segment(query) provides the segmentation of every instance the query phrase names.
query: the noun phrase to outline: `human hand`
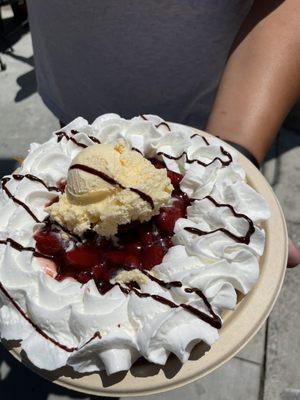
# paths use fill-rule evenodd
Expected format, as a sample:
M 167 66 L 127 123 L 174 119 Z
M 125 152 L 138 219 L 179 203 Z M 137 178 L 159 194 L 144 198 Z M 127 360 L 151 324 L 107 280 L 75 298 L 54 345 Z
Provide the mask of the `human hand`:
M 289 241 L 288 252 L 288 256 L 287 267 L 289 268 L 293 268 L 300 264 L 300 250 L 290 238 Z

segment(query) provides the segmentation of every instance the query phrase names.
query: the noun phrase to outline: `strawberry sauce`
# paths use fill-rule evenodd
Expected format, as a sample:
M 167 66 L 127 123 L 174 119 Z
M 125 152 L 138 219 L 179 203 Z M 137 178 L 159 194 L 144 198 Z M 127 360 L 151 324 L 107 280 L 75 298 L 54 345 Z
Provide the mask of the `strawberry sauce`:
M 93 279 L 102 295 L 111 288 L 110 279 L 121 269 L 139 269 L 145 271 L 149 271 L 156 265 L 160 264 L 168 249 L 173 246 L 171 239 L 177 219 L 186 217 L 186 208 L 191 203 L 186 194 L 181 191 L 179 187 L 182 175 L 168 170 L 168 175 L 174 188 L 172 195 L 172 205 L 160 208 L 160 214 L 154 217 L 146 223 L 134 222 L 119 227 L 119 232 L 113 240 L 98 236 L 95 232 L 91 230 L 86 232 L 81 243 L 73 237 L 66 240 L 62 239 L 57 226 L 48 220 L 44 228 L 36 233 L 34 237 L 36 241 L 36 252 L 44 254 L 52 259 L 57 269 L 56 279 L 60 281 L 68 277 L 72 277 L 83 284 Z M 156 168 L 165 168 L 164 163 L 156 160 L 151 160 Z

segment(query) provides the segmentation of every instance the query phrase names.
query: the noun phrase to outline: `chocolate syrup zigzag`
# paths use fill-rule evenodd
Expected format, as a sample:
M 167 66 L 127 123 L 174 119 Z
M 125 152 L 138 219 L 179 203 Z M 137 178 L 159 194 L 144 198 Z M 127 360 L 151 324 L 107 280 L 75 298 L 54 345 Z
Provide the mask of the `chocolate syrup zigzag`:
M 81 238 L 73 233 L 63 226 L 56 221 L 52 220 L 48 217 L 44 220 L 40 221 L 30 208 L 22 201 L 14 196 L 9 190 L 5 184 L 12 179 L 21 180 L 25 178 L 42 183 L 44 187 L 45 187 L 50 191 L 56 191 L 61 192 L 60 188 L 55 187 L 47 186 L 45 182 L 41 179 L 33 175 L 29 174 L 24 175 L 16 174 L 11 175 L 13 176 L 2 178 L 1 182 L 2 188 L 10 199 L 14 202 L 20 206 L 33 218 L 35 222 L 39 223 L 52 224 L 57 226 L 63 231 L 69 235 L 75 238 L 76 240 L 81 242 Z
M 13 178 L 16 180 L 20 181 L 26 178 L 34 182 L 38 182 L 42 184 L 48 191 L 50 191 L 63 192 L 58 187 L 54 186 L 48 186 L 42 179 L 31 174 L 24 174 L 26 175 L 18 174 L 12 174 L 12 178 Z
M 94 175 L 99 177 L 108 183 L 114 186 L 118 186 L 123 189 L 128 189 L 133 192 L 139 195 L 142 199 L 143 200 L 149 203 L 152 209 L 154 209 L 154 203 L 152 197 L 147 194 L 143 192 L 138 189 L 129 187 L 127 188 L 117 181 L 104 173 L 88 166 L 81 164 L 74 164 L 69 168 L 70 170 L 74 169 L 78 169 L 83 171 Z
M 176 160 L 180 159 L 185 154 L 188 163 L 192 163 L 196 162 L 201 165 L 206 167 L 207 166 L 218 160 L 222 163 L 223 166 L 227 166 L 232 162 L 232 158 L 231 154 L 224 150 L 225 149 L 220 145 L 221 152 L 228 157 L 228 161 L 225 161 L 217 157 L 209 163 L 204 163 L 199 160 L 189 160 L 185 151 L 177 158 L 171 158 L 173 157 L 164 153 L 158 153 L 158 155 L 163 155 L 168 158 Z M 77 141 L 74 137 L 70 136 L 64 131 L 60 131 L 55 133 L 58 138 L 58 143 L 64 138 L 83 148 L 87 148 L 88 145 Z M 210 144 L 205 137 L 195 133 L 190 137 L 191 139 L 195 137 L 201 137 L 206 145 L 209 146 Z M 85 134 L 87 137 L 95 143 L 102 144 L 100 140 L 93 136 Z M 171 132 L 170 125 L 165 122 L 161 122 L 154 127 L 158 128 L 163 125 L 167 127 L 167 129 Z M 70 130 L 73 135 L 80 133 L 76 130 Z M 142 113 L 140 117 L 147 121 L 149 121 Z M 142 154 L 138 149 L 132 147 L 132 150 L 136 151 Z
M 187 155 L 185 151 L 178 156 L 179 157 L 174 157 L 165 153 L 161 152 L 156 153 L 159 155 L 162 155 L 169 159 L 178 160 L 185 155 L 186 157 L 186 162 L 189 163 L 195 163 L 195 162 L 205 167 L 209 166 L 217 160 L 221 162 L 222 166 L 228 166 L 233 160 L 231 154 L 225 150 L 221 145 L 220 147 L 220 151 L 221 149 L 222 154 L 228 157 L 228 160 L 223 160 L 219 157 L 215 157 L 211 162 L 207 163 L 201 162 L 202 161 L 196 159 L 190 160 Z M 197 137 L 201 137 L 207 146 L 211 145 L 210 144 L 206 138 L 196 133 L 189 138 L 191 139 Z M 166 122 L 162 122 L 157 125 L 154 126 L 157 128 L 161 125 L 166 125 L 168 128 L 171 133 L 171 131 L 170 127 Z M 149 121 L 149 120 L 145 115 L 141 114 L 140 117 L 147 121 Z
M 42 223 L 41 222 L 28 206 L 22 201 L 15 197 L 9 190 L 6 185 L 8 181 L 9 182 L 11 178 L 12 177 L 6 177 L 1 179 L 1 183 L 2 189 L 12 201 L 24 208 L 27 213 L 33 218 L 35 222 L 40 223 Z
M 196 133 L 189 138 L 191 139 L 195 137 L 201 137 L 206 145 L 209 146 L 210 144 L 207 139 L 203 136 Z M 171 132 L 171 129 L 168 123 L 164 122 L 160 122 L 159 124 L 155 125 L 153 125 L 157 128 L 158 128 L 163 125 L 167 127 L 170 132 Z M 144 114 L 140 114 L 140 117 L 147 121 L 149 121 L 149 120 Z
M 119 284 L 115 284 L 119 286 L 121 291 L 125 294 L 129 294 L 130 292 L 134 292 L 138 297 L 143 298 L 148 298 L 150 297 L 156 301 L 160 303 L 168 306 L 171 308 L 182 308 L 189 312 L 210 325 L 216 329 L 220 329 L 222 325 L 220 318 L 213 312 L 213 316 L 211 316 L 194 307 L 189 304 L 181 303 L 182 304 L 177 304 L 172 301 L 167 299 L 163 296 L 142 292 L 138 290 L 134 287 L 128 287 L 124 288 Z M 195 292 L 197 295 L 199 290 L 191 288 L 189 293 Z M 204 297 L 207 300 L 203 293 L 199 289 L 200 296 L 203 300 Z M 208 309 L 211 310 L 211 307 Z
M 169 159 L 174 160 L 178 160 L 184 156 L 185 156 L 186 160 L 188 164 L 196 163 L 205 167 L 206 167 L 212 164 L 217 160 L 221 162 L 222 166 L 226 166 L 230 165 L 233 160 L 231 154 L 225 150 L 221 145 L 220 149 L 223 155 L 224 155 L 229 159 L 227 160 L 223 160 L 219 157 L 218 156 L 208 163 L 203 162 L 197 159 L 189 159 L 186 151 L 183 151 L 179 156 L 175 157 L 166 153 L 162 152 L 158 152 L 157 155 L 161 155 Z
M 237 213 L 234 209 L 232 205 L 219 203 L 211 196 L 207 196 L 203 199 L 207 199 L 213 203 L 217 207 L 225 207 L 230 209 L 232 213 L 235 217 L 244 219 L 248 222 L 249 226 L 247 232 L 245 236 L 238 236 L 229 231 L 225 228 L 218 228 L 212 231 L 204 231 L 200 229 L 193 227 L 186 227 L 183 229 L 195 235 L 201 236 L 208 235 L 220 231 L 222 232 L 232 239 L 239 243 L 243 243 L 249 245 L 251 236 L 255 231 L 254 222 L 246 215 L 241 213 Z M 194 201 L 198 199 L 192 199 Z
M 171 132 L 171 128 L 170 128 L 169 124 L 164 121 L 156 125 L 155 126 L 154 124 L 155 128 L 159 128 L 161 126 L 166 126 L 166 127 L 169 131 L 170 132 Z M 140 117 L 146 121 L 150 121 L 149 120 L 144 114 L 140 114 Z
M 87 148 L 89 146 L 85 144 L 77 141 L 74 137 L 70 136 L 65 132 L 63 131 L 60 131 L 55 133 L 56 137 L 57 135 L 57 141 L 59 142 L 64 138 L 65 138 L 69 141 L 71 141 L 78 146 L 83 148 Z M 100 140 L 93 136 L 87 135 L 86 136 L 95 143 L 97 144 L 101 144 Z M 71 129 L 71 133 L 74 135 L 79 132 Z
M 63 344 L 62 344 L 53 338 L 49 336 L 46 332 L 41 329 L 37 324 L 33 322 L 19 305 L 12 297 L 4 287 L 2 283 L 0 281 L 0 290 L 13 305 L 16 309 L 29 324 L 42 336 L 56 346 L 67 352 L 71 353 L 73 352 L 81 349 L 91 342 L 93 340 L 97 338 L 101 339 L 101 336 L 99 331 L 95 332 L 95 334 L 86 342 L 80 347 L 69 347 Z
M 196 288 L 190 288 L 188 287 L 183 289 L 187 293 L 194 293 L 200 297 L 203 301 L 207 308 L 210 314 L 210 316 L 191 306 L 190 305 L 187 309 L 186 304 L 178 304 L 171 302 L 163 297 L 164 301 L 164 304 L 168 304 L 172 308 L 182 307 L 186 309 L 215 328 L 220 329 L 222 325 L 221 319 L 219 317 L 213 310 L 208 300 L 204 294 L 200 289 Z M 158 284 L 162 287 L 169 290 L 173 288 L 181 288 L 184 284 L 180 281 L 174 281 L 166 282 L 156 277 L 147 271 L 145 270 L 140 270 L 140 272 L 150 279 Z M 146 297 L 150 297 L 154 298 L 155 300 L 159 301 L 156 295 L 155 299 L 152 295 L 148 296 L 148 293 Z M 123 267 L 126 271 L 131 269 L 127 267 Z M 145 297 L 139 294 L 135 292 L 139 297 Z
M 206 137 L 203 136 L 198 134 L 199 133 L 196 133 L 194 134 L 189 138 L 192 139 L 196 137 L 201 137 L 206 145 L 209 146 L 210 144 L 206 138 Z

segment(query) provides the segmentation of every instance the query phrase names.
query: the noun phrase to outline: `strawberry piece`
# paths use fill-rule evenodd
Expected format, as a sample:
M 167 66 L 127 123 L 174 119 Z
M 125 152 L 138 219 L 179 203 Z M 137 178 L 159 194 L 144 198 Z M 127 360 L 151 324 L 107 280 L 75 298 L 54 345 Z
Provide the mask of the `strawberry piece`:
M 172 235 L 174 230 L 175 222 L 176 224 L 177 219 L 181 218 L 185 216 L 185 210 L 178 206 L 178 207 L 172 206 L 174 207 L 165 207 L 161 209 L 161 213 L 158 216 L 156 221 L 157 225 L 161 231 L 168 235 Z
M 130 237 L 141 225 L 142 224 L 138 221 L 134 221 L 132 222 L 127 224 L 121 225 L 118 228 L 118 233 L 125 239 L 127 239 L 128 234 Z
M 132 254 L 130 254 L 125 257 L 124 265 L 133 269 L 137 268 L 138 270 L 141 266 L 141 263 L 139 259 L 136 255 Z
M 173 193 L 172 196 L 175 200 L 174 199 L 174 203 L 180 202 L 182 206 L 183 207 L 185 208 L 191 204 L 191 202 L 189 198 L 186 193 L 183 192 L 179 190 Z
M 125 249 L 124 249 L 126 253 L 137 254 L 141 253 L 142 247 L 141 243 L 137 242 L 133 242 L 125 245 Z
M 111 272 L 108 268 L 107 264 L 104 262 L 101 263 L 96 265 L 92 268 L 92 274 L 95 281 L 109 281 L 111 277 Z
M 63 249 L 62 244 L 59 239 L 55 234 L 44 231 L 39 231 L 34 237 L 36 241 L 36 246 L 38 251 L 46 255 L 54 255 L 62 251 Z
M 63 179 L 58 182 L 58 186 L 59 190 L 63 193 L 65 190 L 67 183 L 68 182 L 64 179 Z
M 140 240 L 143 245 L 149 245 L 153 244 L 154 240 L 154 237 L 152 232 L 148 231 L 144 231 L 141 235 Z
M 173 171 L 167 170 L 167 175 L 171 181 L 171 182 L 174 187 L 175 188 L 179 188 L 180 183 L 183 178 L 184 177 L 180 174 Z
M 81 272 L 77 275 L 77 279 L 80 283 L 84 284 L 88 282 L 92 277 L 90 273 L 86 271 L 82 272 Z
M 107 293 L 113 286 L 109 281 L 100 281 L 102 282 L 97 282 L 97 287 L 99 292 L 103 295 Z
M 57 281 L 60 281 L 64 280 L 64 275 L 62 274 L 57 274 L 55 278 Z
M 142 268 L 148 270 L 152 269 L 154 266 L 160 264 L 167 250 L 164 250 L 161 246 L 157 245 L 152 245 L 154 246 L 146 247 L 143 251 Z
M 175 199 L 172 205 L 172 208 L 175 209 L 180 210 L 180 211 L 182 215 L 182 217 L 185 217 L 186 215 L 186 207 L 185 203 L 183 199 Z
M 74 249 L 69 252 L 65 253 L 64 258 L 65 263 L 70 267 L 80 270 L 86 270 L 90 269 L 94 266 L 99 262 L 100 256 L 99 251 L 97 251 L 97 247 L 91 245 L 85 244 L 81 246 Z
M 168 236 L 166 237 L 161 240 L 162 246 L 164 248 L 169 249 L 169 248 L 174 246 L 173 241 L 172 243 L 171 237 Z
M 123 265 L 126 257 L 126 255 L 124 252 L 118 251 L 108 251 L 107 253 L 106 251 L 105 257 L 108 262 L 115 266 L 119 266 Z
M 138 268 L 140 267 L 140 263 L 139 259 L 136 254 L 132 253 L 129 253 L 121 251 L 111 251 L 106 253 L 106 260 L 114 267 L 120 267 L 124 266 L 134 268 Z

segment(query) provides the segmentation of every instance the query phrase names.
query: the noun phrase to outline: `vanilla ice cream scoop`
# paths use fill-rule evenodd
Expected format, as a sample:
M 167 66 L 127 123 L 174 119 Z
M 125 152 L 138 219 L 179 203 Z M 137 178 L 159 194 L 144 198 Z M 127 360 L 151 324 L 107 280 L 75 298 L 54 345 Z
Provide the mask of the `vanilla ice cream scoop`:
M 166 169 L 156 169 L 149 161 L 136 151 L 130 150 L 122 144 L 117 144 L 96 144 L 88 147 L 80 152 L 72 162 L 68 174 L 66 190 L 57 203 L 46 208 L 51 217 L 75 234 L 81 235 L 89 228 L 93 229 L 100 235 L 109 237 L 117 233 L 118 226 L 129 222 L 138 220 L 142 222 L 148 220 L 153 216 L 158 214 L 161 207 L 170 203 L 172 188 Z

